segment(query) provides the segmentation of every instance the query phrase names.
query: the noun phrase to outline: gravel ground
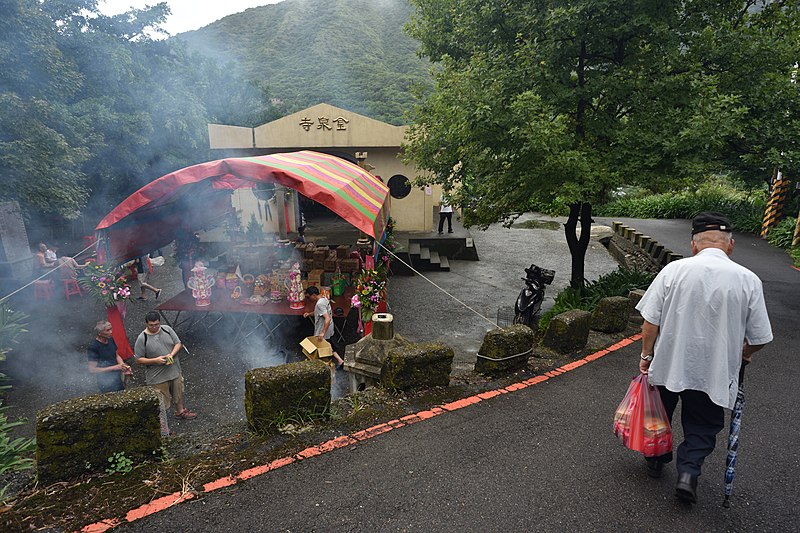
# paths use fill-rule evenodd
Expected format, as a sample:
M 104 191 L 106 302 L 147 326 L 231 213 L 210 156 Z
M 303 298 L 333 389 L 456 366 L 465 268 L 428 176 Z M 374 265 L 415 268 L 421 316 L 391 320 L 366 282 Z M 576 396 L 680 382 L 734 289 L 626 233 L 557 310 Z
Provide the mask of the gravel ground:
M 451 271 L 425 274 L 440 290 L 418 276 L 395 276 L 390 283 L 389 300 L 395 319 L 395 331 L 414 342 L 442 340 L 455 349 L 454 373 L 471 370 L 484 335 L 496 321 L 499 306 L 512 306 L 522 285 L 523 269 L 533 263 L 556 271 L 555 281 L 548 289 L 543 309 L 552 305 L 552 297 L 568 285 L 570 270 L 569 254 L 562 230 L 508 228 L 496 224 L 485 231 L 472 230 L 480 261 L 451 261 Z M 104 309 L 90 298 L 57 299 L 45 305 L 34 305 L 31 294 L 14 305 L 30 315 L 28 333 L 0 368 L 11 377 L 12 389 L 6 393 L 9 417 L 28 419 L 13 432 L 21 436 L 33 436 L 36 411 L 51 403 L 96 392 L 94 381 L 86 369 L 85 348 L 94 336 L 93 327 L 96 321 L 105 318 Z M 183 372 L 186 382 L 186 405 L 199 414 L 193 422 L 170 418 L 171 429 L 179 434 L 197 433 L 207 437 L 244 430 L 244 374 L 248 369 L 300 360 L 292 338 L 305 336 L 300 329 L 289 332 L 283 342 L 276 344 L 253 344 L 243 347 L 230 347 L 231 326 L 223 321 L 208 332 L 198 328 L 177 330 L 192 355 L 181 354 Z M 170 256 L 163 267 L 156 267 L 148 282 L 163 289 L 159 302 L 171 298 L 181 290 L 180 272 Z M 593 279 L 616 268 L 616 263 L 600 243 L 592 242 L 587 252 L 586 278 Z M 142 329 L 144 313 L 157 307 L 152 294 L 148 293 L 149 301 L 132 301 L 127 307 L 125 325 L 131 343 Z M 334 375 L 332 394 L 336 399 L 346 392 L 346 376 L 340 371 Z M 135 368 L 134 386 L 144 385 L 143 370 Z M 536 215 L 525 215 L 517 223 L 532 219 L 565 221 Z

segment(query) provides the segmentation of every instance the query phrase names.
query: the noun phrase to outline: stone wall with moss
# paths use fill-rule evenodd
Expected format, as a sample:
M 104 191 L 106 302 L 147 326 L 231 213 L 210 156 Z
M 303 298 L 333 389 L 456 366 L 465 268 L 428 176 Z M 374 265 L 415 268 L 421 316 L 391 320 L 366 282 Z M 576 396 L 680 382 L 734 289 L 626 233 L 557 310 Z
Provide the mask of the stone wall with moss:
M 260 433 L 273 432 L 294 418 L 324 415 L 330 404 L 331 375 L 328 366 L 318 360 L 310 360 L 273 367 L 253 369 L 245 374 L 245 409 L 248 422 L 253 430 Z
M 47 406 L 36 414 L 36 458 L 39 483 L 44 486 L 90 472 L 103 472 L 109 465 L 108 459 L 117 453 L 122 452 L 135 463 L 152 458 L 158 454 L 162 444 L 160 433 L 159 414 L 159 401 L 157 393 L 151 387 L 141 387 L 130 390 L 72 399 Z
M 449 379 L 454 353 L 452 348 L 442 343 L 425 343 L 421 344 L 411 344 L 389 351 L 382 369 L 380 383 L 383 387 L 396 390 L 410 390 L 421 388 L 449 385 Z
M 542 344 L 546 347 L 563 354 L 567 354 L 581 349 L 586 345 L 589 336 L 591 317 L 591 313 L 583 310 L 575 309 L 559 314 L 552 318 L 542 340 Z
M 530 356 L 535 340 L 535 332 L 526 325 L 516 324 L 509 327 L 494 329 L 487 332 L 478 353 L 475 367 L 475 371 L 483 374 L 496 375 L 513 372 L 525 367 Z

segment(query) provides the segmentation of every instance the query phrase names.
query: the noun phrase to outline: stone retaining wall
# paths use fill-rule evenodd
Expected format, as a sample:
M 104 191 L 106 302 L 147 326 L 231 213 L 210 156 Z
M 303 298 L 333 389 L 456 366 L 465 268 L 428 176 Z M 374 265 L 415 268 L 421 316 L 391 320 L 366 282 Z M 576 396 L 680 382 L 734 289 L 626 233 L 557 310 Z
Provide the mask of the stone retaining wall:
M 52 483 L 69 479 L 85 473 L 103 472 L 109 465 L 109 458 L 120 452 L 135 463 L 154 458 L 158 454 L 162 444 L 160 433 L 158 393 L 150 387 L 140 387 L 129 390 L 72 399 L 47 406 L 36 414 L 36 447 L 37 470 L 40 485 L 46 486 Z
M 669 262 L 684 258 L 681 254 L 674 253 L 651 237 L 644 234 L 615 220 L 612 224 L 614 235 L 609 243 L 609 251 L 619 263 L 629 268 L 636 268 L 653 272 L 657 272 Z
M 475 367 L 475 371 L 483 374 L 496 375 L 517 371 L 525 367 L 535 341 L 535 332 L 526 325 L 516 324 L 506 328 L 489 330 L 486 334 L 479 350 Z
M 326 364 L 318 360 L 310 360 L 272 367 L 252 369 L 245 374 L 245 409 L 248 422 L 253 431 L 263 433 L 276 431 L 280 425 L 289 421 L 295 416 L 322 415 L 328 409 L 331 399 L 330 393 L 331 381 L 330 370 Z
M 409 344 L 389 351 L 382 368 L 380 383 L 383 387 L 396 390 L 410 390 L 421 388 L 449 385 L 450 375 L 454 353 L 452 348 L 442 343 L 424 343 L 420 344 Z

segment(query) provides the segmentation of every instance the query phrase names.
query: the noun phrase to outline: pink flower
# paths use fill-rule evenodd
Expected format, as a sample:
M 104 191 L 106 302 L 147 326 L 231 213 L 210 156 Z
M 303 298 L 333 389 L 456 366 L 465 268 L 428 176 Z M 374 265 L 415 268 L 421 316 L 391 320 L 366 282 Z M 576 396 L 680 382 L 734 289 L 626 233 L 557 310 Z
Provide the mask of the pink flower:
M 108 294 L 108 291 L 104 289 L 101 292 L 101 294 L 106 295 Z

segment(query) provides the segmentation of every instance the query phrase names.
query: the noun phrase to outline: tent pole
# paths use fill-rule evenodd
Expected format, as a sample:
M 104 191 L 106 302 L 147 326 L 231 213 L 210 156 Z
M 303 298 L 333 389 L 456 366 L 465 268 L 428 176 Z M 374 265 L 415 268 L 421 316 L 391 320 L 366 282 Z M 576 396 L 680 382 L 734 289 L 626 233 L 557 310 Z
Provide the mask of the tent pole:
M 277 219 L 279 234 L 280 239 L 287 239 L 286 214 L 286 206 L 285 193 L 286 191 L 284 187 L 276 187 L 275 192 L 276 197 Z

